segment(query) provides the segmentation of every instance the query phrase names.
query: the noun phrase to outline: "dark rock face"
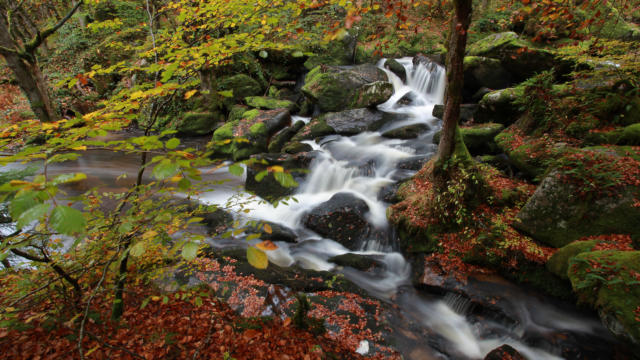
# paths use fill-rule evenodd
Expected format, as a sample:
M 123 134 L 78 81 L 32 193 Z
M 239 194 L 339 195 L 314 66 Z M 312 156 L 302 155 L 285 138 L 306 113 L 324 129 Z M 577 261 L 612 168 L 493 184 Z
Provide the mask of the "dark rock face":
M 347 253 L 341 255 L 335 256 L 328 259 L 328 261 L 340 266 L 347 267 L 347 266 L 362 271 L 366 271 L 379 266 L 379 262 L 369 256 L 351 253 Z
M 509 345 L 505 344 L 493 350 L 485 356 L 484 360 L 526 360 L 518 351 Z
M 397 165 L 397 169 L 408 170 L 417 171 L 421 169 L 424 164 L 429 160 L 431 156 L 417 155 L 418 156 L 413 156 L 400 161 Z
M 476 112 L 478 105 L 474 104 L 461 104 L 460 109 L 460 120 L 463 122 L 472 121 Z M 435 105 L 433 109 L 432 115 L 437 118 L 442 120 L 444 115 L 444 105 Z
M 480 123 L 493 122 L 502 124 L 506 126 L 513 124 L 518 119 L 522 113 L 520 106 L 515 103 L 518 97 L 522 96 L 523 89 L 519 87 L 493 91 L 484 95 L 480 101 L 477 109 L 474 115 L 475 122 Z
M 426 124 L 419 123 L 421 124 L 415 124 L 399 128 L 382 133 L 382 136 L 389 138 L 404 139 L 412 139 L 416 138 L 423 133 L 429 130 L 430 127 Z
M 406 70 L 403 65 L 394 59 L 390 59 L 385 62 L 384 66 L 400 78 L 403 82 L 406 81 L 407 73 L 406 75 Z
M 506 88 L 513 84 L 512 77 L 504 68 L 501 64 L 499 60 L 478 56 L 468 56 L 464 58 L 464 89 L 466 97 L 471 96 L 483 87 L 496 90 Z
M 342 244 L 347 248 L 354 249 L 363 238 L 369 234 L 371 230 L 371 226 L 367 221 L 365 216 L 369 209 L 368 205 L 364 201 L 349 193 L 337 193 L 332 198 L 316 207 L 303 217 L 303 222 L 306 227 L 325 237 L 330 238 Z
M 285 145 L 305 124 L 299 120 L 297 123 L 292 126 L 283 129 L 274 134 L 269 142 L 268 149 L 269 153 L 276 153 L 280 152 Z
M 377 198 L 385 202 L 393 204 L 401 201 L 398 195 L 398 191 L 401 184 L 396 182 L 383 187 L 380 191 Z
M 578 190 L 575 185 L 562 182 L 558 170 L 553 170 L 545 177 L 535 192 L 518 214 L 514 227 L 535 239 L 555 247 L 561 247 L 583 237 L 610 233 L 627 234 L 637 233 L 640 222 L 640 208 L 633 206 L 635 197 L 640 196 L 640 187 L 627 187 L 621 192 L 619 197 L 601 197 L 596 199 L 582 198 L 578 196 Z
M 343 135 L 354 135 L 366 131 L 371 131 L 379 129 L 383 124 L 383 115 L 381 112 L 367 108 L 348 110 L 335 113 L 329 113 L 322 116 L 327 125 L 334 129 L 336 133 Z
M 255 159 L 265 160 L 267 164 L 261 163 L 255 163 L 247 167 L 247 176 L 245 184 L 245 189 L 269 201 L 273 201 L 286 196 L 292 195 L 298 187 L 297 185 L 289 186 L 283 186 L 281 182 L 276 178 L 272 171 L 258 181 L 255 176 L 264 171 L 270 166 L 278 165 L 283 167 L 285 171 L 291 174 L 294 180 L 299 184 L 304 178 L 307 169 L 311 162 L 315 157 L 316 153 L 312 152 L 307 153 L 289 154 L 266 154 L 260 155 Z

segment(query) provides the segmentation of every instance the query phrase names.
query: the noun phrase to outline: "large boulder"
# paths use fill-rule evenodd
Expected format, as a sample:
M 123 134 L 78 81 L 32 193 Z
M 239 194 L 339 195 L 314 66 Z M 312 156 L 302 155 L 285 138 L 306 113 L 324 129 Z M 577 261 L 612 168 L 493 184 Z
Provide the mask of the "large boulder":
M 199 136 L 212 133 L 216 127 L 220 125 L 224 120 L 224 115 L 216 111 L 212 112 L 208 111 L 201 112 L 193 111 L 192 112 L 180 113 L 171 123 L 172 127 L 178 131 L 178 135 L 183 136 Z
M 399 77 L 403 82 L 406 81 L 407 76 L 405 67 L 396 60 L 394 59 L 387 59 L 384 64 L 385 68 L 386 68 Z
M 304 66 L 307 70 L 311 70 L 317 66 L 322 65 L 348 65 L 354 63 L 357 41 L 356 37 L 346 32 L 341 36 L 325 44 L 317 44 L 315 48 L 309 49 L 314 53 L 304 62 Z
M 469 122 L 474 120 L 475 113 L 478 109 L 478 104 L 460 104 L 460 122 Z M 432 115 L 437 118 L 442 120 L 444 116 L 444 105 L 438 104 L 433 107 Z
M 477 91 L 483 87 L 496 90 L 506 88 L 513 84 L 512 76 L 504 68 L 499 60 L 480 56 L 466 56 L 464 59 L 464 90 L 467 98 L 474 95 Z
M 568 275 L 574 290 L 578 296 L 579 300 L 596 308 L 603 323 L 614 335 L 640 347 L 640 324 L 638 320 L 638 310 L 640 295 L 640 285 L 637 280 L 640 273 L 640 251 L 623 251 L 603 250 L 578 254 L 570 263 Z
M 516 87 L 493 91 L 483 96 L 474 115 L 474 120 L 479 123 L 490 122 L 499 123 L 505 125 L 509 125 L 515 122 L 522 113 L 520 107 L 517 103 L 517 99 L 522 96 L 524 92 L 524 88 L 520 87 Z
M 247 75 L 242 74 L 235 75 L 223 78 L 219 81 L 218 86 L 219 90 L 224 91 L 232 91 L 234 101 L 240 101 L 248 96 L 257 96 L 262 94 L 263 90 L 260 83 Z
M 555 247 L 562 247 L 582 237 L 605 234 L 635 234 L 639 233 L 640 215 L 640 207 L 635 205 L 640 195 L 640 185 L 626 185 L 616 186 L 615 193 L 608 196 L 599 193 L 604 188 L 597 188 L 597 184 L 586 185 L 587 189 L 581 184 L 574 183 L 574 176 L 581 176 L 582 171 L 578 168 L 569 167 L 551 170 L 518 214 L 514 227 L 535 239 Z M 602 175 L 586 170 L 587 179 L 597 179 Z M 615 176 L 612 174 L 604 174 L 604 176 Z M 596 185 L 595 189 L 590 187 Z
M 308 73 L 305 79 L 305 84 L 302 88 L 302 92 L 317 105 L 322 112 L 334 112 L 349 109 L 374 106 L 385 102 L 393 93 L 393 86 L 387 81 L 387 77 L 384 71 L 371 64 L 345 67 L 327 66 L 322 65 L 315 68 Z
M 485 154 L 495 154 L 499 149 L 494 139 L 498 134 L 504 130 L 504 125 L 493 123 L 486 123 L 477 125 L 460 127 L 460 130 L 464 143 L 469 151 L 472 155 Z M 439 143 L 441 132 L 434 134 L 433 141 L 435 144 Z
M 491 58 L 499 60 L 502 65 L 512 76 L 517 81 L 522 81 L 540 72 L 551 69 L 560 65 L 564 65 L 562 61 L 556 57 L 554 53 L 548 50 L 537 48 L 532 44 L 521 38 L 514 32 L 505 32 L 490 35 L 470 45 L 467 52 L 467 55 Z
M 243 160 L 254 154 L 262 153 L 267 151 L 269 138 L 279 130 L 291 123 L 290 112 L 286 109 L 266 110 L 260 110 L 254 109 L 244 113 L 241 120 L 229 122 L 217 129 L 214 133 L 211 145 L 215 156 L 231 157 L 234 161 Z
M 527 359 L 523 356 L 515 349 L 511 346 L 506 344 L 495 349 L 490 352 L 485 356 L 484 360 L 524 360 Z
M 304 127 L 305 123 L 301 121 L 296 122 L 296 123 L 289 127 L 284 128 L 273 135 L 269 143 L 268 148 L 268 153 L 277 153 L 281 152 L 283 148 L 295 134 L 299 131 Z
M 292 101 L 262 96 L 250 96 L 245 98 L 245 103 L 250 107 L 260 109 L 274 110 L 275 109 L 286 109 L 292 111 L 296 109 L 296 104 Z
M 303 218 L 303 224 L 308 228 L 323 236 L 334 240 L 342 244 L 349 249 L 355 249 L 360 242 L 371 232 L 371 225 L 367 222 L 366 218 L 369 208 L 366 202 L 352 194 L 348 193 L 339 193 L 334 195 L 331 199 L 319 205 L 308 213 Z
M 576 256 L 582 253 L 591 251 L 598 242 L 597 240 L 590 240 L 588 241 L 575 241 L 557 250 L 549 259 L 546 264 L 547 270 L 561 278 L 567 280 L 569 279 L 568 272 L 570 265 L 570 261 Z
M 416 138 L 430 129 L 430 126 L 424 123 L 416 124 L 405 126 L 391 130 L 386 131 L 381 134 L 383 137 L 401 139 L 414 139 Z
M 321 116 L 322 120 L 326 122 L 327 125 L 334 129 L 335 133 L 343 135 L 354 135 L 366 131 L 371 131 L 378 130 L 384 123 L 384 117 L 382 112 L 366 108 L 347 110 L 335 113 L 328 113 Z

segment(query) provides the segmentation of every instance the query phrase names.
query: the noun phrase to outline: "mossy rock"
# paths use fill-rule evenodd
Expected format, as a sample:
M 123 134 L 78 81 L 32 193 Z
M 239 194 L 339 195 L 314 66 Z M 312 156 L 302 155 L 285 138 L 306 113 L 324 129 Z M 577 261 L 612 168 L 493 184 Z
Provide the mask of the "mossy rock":
M 522 81 L 540 72 L 554 68 L 559 66 L 563 61 L 557 58 L 554 53 L 548 50 L 537 48 L 531 43 L 521 38 L 514 32 L 505 32 L 490 35 L 470 45 L 467 52 L 468 55 L 498 59 L 502 65 L 511 75 L 517 81 Z
M 301 154 L 264 154 L 255 156 L 256 162 L 247 166 L 247 176 L 245 186 L 246 190 L 251 192 L 269 201 L 275 201 L 283 197 L 294 194 L 299 185 L 307 174 L 309 166 L 314 157 L 314 154 L 306 153 Z M 271 166 L 277 166 L 283 167 L 284 172 L 276 173 L 266 170 Z M 285 180 L 280 176 L 284 173 L 292 177 Z M 290 182 L 291 178 L 294 182 Z
M 490 122 L 499 123 L 507 126 L 514 123 L 519 117 L 522 111 L 516 101 L 524 95 L 524 87 L 519 86 L 517 87 L 493 91 L 483 96 L 479 103 L 479 106 L 474 116 L 474 120 L 479 123 Z
M 384 137 L 390 138 L 405 139 L 414 139 L 416 138 L 430 129 L 429 125 L 422 123 L 414 124 L 387 131 L 381 134 Z
M 291 140 L 293 142 L 300 142 L 306 140 L 312 140 L 329 135 L 335 134 L 336 132 L 332 127 L 328 125 L 326 121 L 321 117 L 313 119 L 301 129 Z
M 347 267 L 351 267 L 358 270 L 362 271 L 366 271 L 380 265 L 377 261 L 369 256 L 352 253 L 347 253 L 340 255 L 334 256 L 328 259 L 328 261 L 340 266 Z
M 536 181 L 545 174 L 551 161 L 560 153 L 564 151 L 563 147 L 554 148 L 552 152 L 542 144 L 536 143 L 535 138 L 517 135 L 512 132 L 511 127 L 506 130 L 501 132 L 494 138 L 495 142 L 500 150 L 507 155 L 510 164 L 519 170 L 528 177 Z
M 637 315 L 636 311 L 640 303 L 640 285 L 636 276 L 640 271 L 640 251 L 618 251 L 606 250 L 604 251 L 587 252 L 577 255 L 571 260 L 568 275 L 572 285 L 580 300 L 591 305 L 596 308 L 605 326 L 617 336 L 626 340 L 637 346 L 640 345 L 640 324 L 637 320 Z
M 269 142 L 268 151 L 271 153 L 276 153 L 282 151 L 282 149 L 293 136 L 304 127 L 305 123 L 299 121 L 292 126 L 282 129 L 272 136 Z
M 579 254 L 591 251 L 598 242 L 597 240 L 590 240 L 588 241 L 575 241 L 557 250 L 549 259 L 546 264 L 547 270 L 563 279 L 568 280 L 568 273 L 570 262 L 570 260 Z
M 233 91 L 233 100 L 240 101 L 248 96 L 257 96 L 262 94 L 263 88 L 259 82 L 247 75 L 243 74 L 238 74 L 232 76 L 226 77 L 220 80 L 218 84 L 218 89 L 222 91 Z
M 592 132 L 585 135 L 585 142 L 589 144 L 604 144 L 627 145 L 631 145 L 636 146 L 640 145 L 640 123 L 634 124 L 621 128 L 605 132 Z
M 188 112 L 181 115 L 174 125 L 179 134 L 183 136 L 198 136 L 212 133 L 217 125 L 224 120 L 224 116 L 220 113 L 208 112 Z
M 394 59 L 389 59 L 385 61 L 384 66 L 400 78 L 403 82 L 406 80 L 407 76 L 405 67 L 396 60 Z
M 240 120 L 243 118 L 243 114 L 249 110 L 248 106 L 237 104 L 231 107 L 227 120 L 229 122 Z
M 498 152 L 499 148 L 494 139 L 498 134 L 504 130 L 504 125 L 495 123 L 486 123 L 470 126 L 466 126 L 460 127 L 460 130 L 464 143 L 469 151 L 472 155 L 487 154 L 494 154 Z M 441 132 L 437 132 L 432 139 L 435 144 L 439 143 Z
M 517 229 L 529 235 L 536 240 L 547 244 L 559 248 L 583 237 L 614 233 L 621 234 L 637 234 L 640 221 L 640 208 L 633 205 L 636 200 L 640 195 L 640 186 L 628 186 L 618 189 L 618 196 L 598 196 L 594 193 L 588 196 L 579 196 L 579 189 L 576 185 L 562 181 L 563 172 L 572 170 L 555 169 L 549 172 L 538 187 L 533 195 L 517 215 L 517 220 L 513 226 Z
M 298 153 L 311 151 L 314 149 L 309 144 L 298 142 L 290 142 L 282 148 L 282 152 L 290 154 L 296 154 Z
M 480 56 L 466 56 L 464 59 L 464 90 L 466 97 L 470 97 L 483 87 L 496 90 L 507 88 L 513 84 L 512 76 L 504 68 L 499 60 Z
M 334 112 L 354 108 L 374 106 L 386 101 L 392 94 L 392 87 L 382 84 L 388 80 L 384 71 L 370 64 L 356 66 L 344 67 L 318 66 L 309 72 L 305 79 L 305 84 L 302 88 L 302 92 L 317 105 L 324 112 Z
M 583 148 L 583 150 L 600 152 L 611 155 L 615 155 L 623 157 L 629 157 L 637 161 L 640 161 L 640 150 L 638 147 L 630 146 L 594 146 L 588 147 Z
M 357 40 L 354 36 L 345 32 L 341 37 L 324 44 L 317 44 L 314 48 L 310 49 L 313 52 L 304 63 L 304 67 L 309 70 L 310 70 L 320 65 L 348 65 L 354 63 Z
M 287 100 L 282 100 L 274 98 L 261 96 L 251 96 L 245 98 L 245 102 L 248 106 L 259 109 L 273 110 L 278 109 L 286 109 L 292 112 L 296 107 L 295 103 L 291 101 Z

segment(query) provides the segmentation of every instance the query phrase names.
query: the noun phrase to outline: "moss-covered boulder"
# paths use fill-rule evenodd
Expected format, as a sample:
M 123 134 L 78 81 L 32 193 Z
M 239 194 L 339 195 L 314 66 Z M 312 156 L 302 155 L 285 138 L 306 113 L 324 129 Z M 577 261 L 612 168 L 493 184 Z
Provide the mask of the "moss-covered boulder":
M 475 115 L 478 109 L 478 104 L 460 104 L 460 121 L 464 123 L 465 122 L 469 122 L 474 121 Z M 437 118 L 442 120 L 444 116 L 444 105 L 438 104 L 433 107 L 432 115 Z
M 585 136 L 585 142 L 591 144 L 606 144 L 629 145 L 637 146 L 640 145 L 640 123 L 637 123 L 613 130 L 604 132 L 591 132 Z
M 597 240 L 591 240 L 587 241 L 576 241 L 564 246 L 555 252 L 549 259 L 546 264 L 547 270 L 561 278 L 567 280 L 569 279 L 568 272 L 571 260 L 579 254 L 591 251 L 598 242 Z
M 294 194 L 300 183 L 307 174 L 307 170 L 311 162 L 315 157 L 316 153 L 300 153 L 295 155 L 289 154 L 270 154 L 256 155 L 256 161 L 247 167 L 247 176 L 245 185 L 245 189 L 269 201 L 275 201 L 283 197 Z M 283 171 L 276 171 L 270 170 L 274 166 L 280 166 Z
M 387 77 L 384 71 L 371 64 L 366 64 L 349 67 L 319 66 L 309 72 L 305 79 L 305 84 L 302 88 L 302 92 L 317 105 L 324 112 L 334 112 L 354 108 L 374 106 L 386 101 L 393 94 L 393 88 L 387 81 Z
M 229 122 L 219 128 L 214 132 L 211 147 L 216 157 L 230 157 L 235 161 L 245 159 L 254 154 L 262 153 L 267 151 L 269 138 L 278 131 L 290 123 L 291 119 L 288 110 L 284 109 L 268 110 L 260 110 L 254 109 L 245 112 L 240 120 Z
M 233 91 L 233 99 L 238 102 L 249 96 L 257 96 L 262 94 L 263 89 L 260 83 L 256 80 L 245 74 L 239 74 L 231 76 L 225 77 L 220 80 L 218 84 L 218 89 L 221 91 Z
M 312 146 L 306 143 L 298 142 L 290 142 L 282 148 L 282 152 L 289 154 L 295 154 L 304 152 L 308 152 L 313 150 Z
M 495 90 L 509 87 L 513 82 L 511 74 L 505 70 L 500 61 L 501 60 L 480 56 L 466 56 L 464 59 L 464 90 L 466 97 L 471 97 L 480 89 L 484 87 Z
M 274 98 L 262 96 L 250 96 L 245 98 L 245 102 L 248 106 L 253 108 L 270 110 L 281 109 L 286 109 L 292 111 L 296 109 L 296 104 L 291 101 L 287 100 L 282 100 Z
M 556 58 L 555 54 L 548 50 L 538 48 L 531 43 L 521 38 L 514 32 L 505 32 L 490 35 L 470 45 L 467 50 L 467 55 L 497 59 L 516 81 L 522 81 L 540 72 L 551 69 L 558 66 L 562 61 Z
M 218 112 L 197 112 L 192 112 L 180 113 L 171 123 L 171 127 L 177 130 L 179 135 L 184 136 L 199 136 L 212 133 L 217 126 L 224 120 L 224 116 Z
M 464 142 L 467 148 L 472 155 L 487 154 L 495 154 L 499 149 L 494 139 L 500 132 L 504 130 L 504 125 L 495 123 L 486 123 L 470 126 L 464 126 L 459 128 Z M 434 143 L 439 143 L 441 132 L 439 132 L 434 135 L 433 140 Z
M 384 64 L 385 68 L 386 68 L 399 77 L 403 82 L 406 80 L 407 76 L 405 67 L 396 60 L 394 59 L 387 59 Z
M 498 147 L 507 157 L 510 165 L 521 171 L 523 175 L 536 181 L 543 176 L 550 165 L 554 160 L 568 150 L 566 144 L 557 144 L 545 137 L 541 137 L 527 136 L 517 127 L 513 125 L 508 128 L 497 135 L 494 139 Z
M 516 87 L 493 91 L 483 96 L 479 104 L 479 106 L 474 116 L 474 120 L 477 122 L 492 122 L 509 125 L 515 122 L 519 117 L 522 112 L 519 105 L 517 103 L 517 99 L 523 95 L 524 89 L 523 87 Z
M 329 135 L 336 134 L 335 130 L 327 124 L 327 123 L 323 116 L 313 119 L 300 130 L 291 140 L 291 142 L 300 142 L 306 140 L 312 140 Z
M 384 124 L 386 119 L 381 112 L 367 108 L 361 108 L 357 109 L 347 110 L 339 112 L 320 115 L 320 121 L 323 121 L 337 133 L 343 135 L 354 135 L 366 131 L 374 131 L 380 129 Z
M 310 49 L 312 53 L 304 63 L 304 67 L 309 70 L 310 70 L 320 65 L 346 65 L 353 64 L 355 59 L 357 39 L 352 35 L 345 31 L 340 37 L 325 44 L 318 44 L 314 47 Z
M 568 275 L 574 290 L 578 295 L 579 300 L 596 308 L 604 325 L 615 335 L 636 345 L 640 345 L 640 323 L 637 319 L 639 315 L 640 297 L 640 251 L 623 251 L 605 250 L 603 251 L 585 252 L 577 255 L 571 260 Z
M 562 247 L 582 237 L 612 233 L 636 235 L 640 230 L 640 207 L 634 206 L 640 197 L 640 185 L 632 185 L 636 180 L 638 169 L 633 173 L 635 164 L 630 164 L 623 158 L 617 159 L 613 156 L 595 156 L 581 151 L 565 158 L 573 161 L 565 160 L 545 177 L 532 196 L 518 214 L 514 227 L 539 241 L 555 247 Z M 603 167 L 605 172 L 599 172 Z M 592 162 L 593 157 L 598 160 Z
M 273 135 L 269 143 L 268 150 L 269 153 L 276 153 L 280 152 L 290 139 L 299 131 L 305 126 L 304 122 L 299 121 L 289 127 L 284 128 Z

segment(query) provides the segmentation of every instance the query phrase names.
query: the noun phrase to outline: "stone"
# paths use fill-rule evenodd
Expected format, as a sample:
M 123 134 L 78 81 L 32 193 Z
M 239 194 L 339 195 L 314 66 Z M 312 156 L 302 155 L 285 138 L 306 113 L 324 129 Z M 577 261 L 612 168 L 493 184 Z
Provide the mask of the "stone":
M 217 112 L 187 112 L 178 115 L 178 118 L 172 122 L 173 127 L 177 130 L 179 135 L 184 136 L 199 136 L 212 133 L 217 126 L 224 120 L 224 116 Z
M 493 123 L 486 123 L 470 126 L 464 126 L 459 128 L 465 145 L 472 155 L 487 154 L 494 154 L 499 152 L 499 148 L 494 139 L 496 136 L 504 130 L 504 125 Z M 433 143 L 439 143 L 441 132 L 434 134 Z
M 464 92 L 467 98 L 473 95 L 482 88 L 487 88 L 496 90 L 506 88 L 514 84 L 510 73 L 506 71 L 499 60 L 480 56 L 466 56 L 464 59 Z
M 522 113 L 519 106 L 515 101 L 524 94 L 524 88 L 519 87 L 493 91 L 483 96 L 480 102 L 474 117 L 475 122 L 480 123 L 490 122 L 499 123 L 507 126 L 514 123 L 518 119 Z
M 261 95 L 263 91 L 262 87 L 258 81 L 244 74 L 239 74 L 223 78 L 219 81 L 218 88 L 221 91 L 233 91 L 233 100 L 240 101 L 248 96 L 256 96 Z
M 422 123 L 410 125 L 387 131 L 381 134 L 384 137 L 390 138 L 405 139 L 412 139 L 416 138 L 430 129 L 429 125 Z
M 256 161 L 247 166 L 247 175 L 245 185 L 245 189 L 259 196 L 264 199 L 272 202 L 287 196 L 293 195 L 306 175 L 309 165 L 316 155 L 313 151 L 308 153 L 290 154 L 266 154 L 253 156 Z M 285 172 L 291 175 L 296 183 L 289 186 L 283 185 L 275 176 L 273 172 L 268 172 L 265 176 L 258 180 L 255 176 L 271 167 L 276 165 L 282 167 Z
M 268 97 L 262 96 L 250 96 L 245 98 L 245 103 L 250 107 L 260 109 L 274 110 L 277 109 L 286 109 L 290 111 L 294 111 L 297 107 L 295 103 L 291 101 L 287 100 L 282 100 L 275 98 Z
M 495 349 L 490 352 L 485 356 L 484 360 L 525 360 L 527 359 L 523 356 L 515 349 L 509 345 L 505 344 Z
M 305 124 L 299 120 L 297 123 L 292 126 L 284 128 L 279 131 L 272 136 L 268 146 L 268 152 L 272 153 L 276 153 L 280 152 L 287 143 L 295 134 L 303 128 Z
M 633 204 L 640 195 L 640 186 L 628 186 L 621 189 L 618 196 L 600 196 L 595 198 L 578 196 L 578 186 L 562 182 L 560 178 L 562 174 L 561 170 L 556 169 L 549 172 L 538 187 L 535 192 L 518 214 L 514 227 L 538 241 L 559 248 L 583 237 L 605 234 L 632 234 L 637 233 L 640 222 L 640 208 Z
M 392 95 L 393 89 L 388 85 L 386 73 L 374 65 L 366 64 L 346 67 L 326 66 L 319 66 L 310 71 L 306 76 L 302 92 L 319 107 L 321 112 L 334 112 L 354 108 L 375 106 L 385 101 Z
M 361 108 L 359 109 L 347 110 L 334 113 L 328 113 L 321 116 L 321 121 L 324 121 L 327 125 L 333 129 L 335 133 L 342 135 L 355 135 L 367 131 L 374 131 L 379 129 L 384 123 L 384 118 L 383 113 L 367 108 Z
M 386 59 L 384 66 L 397 76 L 404 82 L 405 82 L 407 77 L 406 70 L 404 66 L 394 59 L 388 59 L 387 61 Z
M 352 253 L 348 253 L 340 255 L 334 256 L 328 259 L 328 261 L 340 266 L 345 267 L 351 267 L 357 270 L 366 271 L 376 267 L 380 266 L 379 262 L 369 256 Z
M 475 104 L 460 104 L 460 122 L 469 122 L 474 120 L 474 116 L 479 106 Z M 444 115 L 444 105 L 438 104 L 434 106 L 432 113 L 433 116 L 441 120 L 443 119 Z
M 366 218 L 369 208 L 365 201 L 349 193 L 337 193 L 332 198 L 313 209 L 303 217 L 303 223 L 306 227 L 322 236 L 329 238 L 340 243 L 350 249 L 356 249 L 358 244 L 370 233 L 371 227 Z

